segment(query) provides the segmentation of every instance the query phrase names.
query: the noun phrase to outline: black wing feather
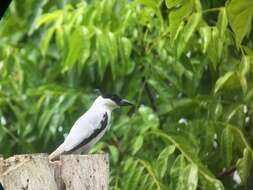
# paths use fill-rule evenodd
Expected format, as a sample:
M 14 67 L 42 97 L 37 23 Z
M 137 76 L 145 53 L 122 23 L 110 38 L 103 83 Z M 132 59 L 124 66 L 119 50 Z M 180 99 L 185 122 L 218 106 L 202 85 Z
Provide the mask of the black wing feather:
M 1 183 L 0 184 L 0 190 L 4 190 L 4 189 Z

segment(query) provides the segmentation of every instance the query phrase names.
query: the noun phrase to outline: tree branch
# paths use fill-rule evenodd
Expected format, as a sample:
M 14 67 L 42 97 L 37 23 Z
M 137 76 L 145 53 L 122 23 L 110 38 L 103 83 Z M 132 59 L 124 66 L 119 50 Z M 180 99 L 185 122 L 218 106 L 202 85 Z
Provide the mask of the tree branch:
M 229 169 L 225 169 L 227 170 L 220 172 L 217 176 L 217 178 L 221 180 L 223 178 L 230 175 L 236 171 L 236 167 L 234 166 Z

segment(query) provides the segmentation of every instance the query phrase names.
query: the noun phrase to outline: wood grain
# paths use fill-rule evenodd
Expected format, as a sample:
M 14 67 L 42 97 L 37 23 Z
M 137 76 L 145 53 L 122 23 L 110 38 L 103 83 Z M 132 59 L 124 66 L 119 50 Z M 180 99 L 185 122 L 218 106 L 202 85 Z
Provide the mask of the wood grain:
M 17 155 L 4 160 L 4 159 L 0 157 L 0 181 L 3 185 L 5 190 L 108 190 L 109 174 L 109 169 L 108 156 L 103 154 L 87 155 L 67 155 L 61 156 L 59 161 L 52 163 L 49 162 L 47 154 L 32 154 L 28 155 Z

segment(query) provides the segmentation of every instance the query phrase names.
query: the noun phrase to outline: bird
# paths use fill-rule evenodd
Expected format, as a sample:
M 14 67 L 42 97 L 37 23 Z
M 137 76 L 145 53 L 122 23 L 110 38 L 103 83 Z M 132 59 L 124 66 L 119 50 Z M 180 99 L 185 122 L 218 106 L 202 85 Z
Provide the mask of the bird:
M 0 181 L 0 190 L 4 190 L 4 189 L 2 185 Z
M 97 97 L 89 109 L 80 117 L 79 117 L 70 130 L 70 131 L 63 143 L 54 151 L 49 155 L 49 161 L 51 162 L 55 161 L 59 159 L 60 155 L 65 154 L 74 154 L 87 153 L 90 149 L 96 142 L 102 138 L 106 131 L 108 131 L 110 128 L 111 117 L 112 111 L 123 106 L 134 106 L 134 104 L 125 99 L 120 98 L 118 95 L 112 94 L 105 94 Z

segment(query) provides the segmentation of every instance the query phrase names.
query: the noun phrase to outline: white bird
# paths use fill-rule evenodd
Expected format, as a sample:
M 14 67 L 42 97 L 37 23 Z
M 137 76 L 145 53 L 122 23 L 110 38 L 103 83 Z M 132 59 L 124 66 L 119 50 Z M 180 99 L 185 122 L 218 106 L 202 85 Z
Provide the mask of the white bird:
M 49 156 L 49 160 L 52 161 L 58 159 L 61 154 L 73 154 L 71 153 L 79 154 L 83 152 L 88 152 L 92 145 L 94 145 L 98 140 L 102 138 L 106 131 L 110 128 L 111 114 L 114 109 L 124 106 L 133 105 L 133 104 L 126 100 L 121 98 L 116 95 L 103 95 L 96 98 L 94 102 L 87 112 L 82 115 L 74 124 L 64 142 L 53 152 Z

